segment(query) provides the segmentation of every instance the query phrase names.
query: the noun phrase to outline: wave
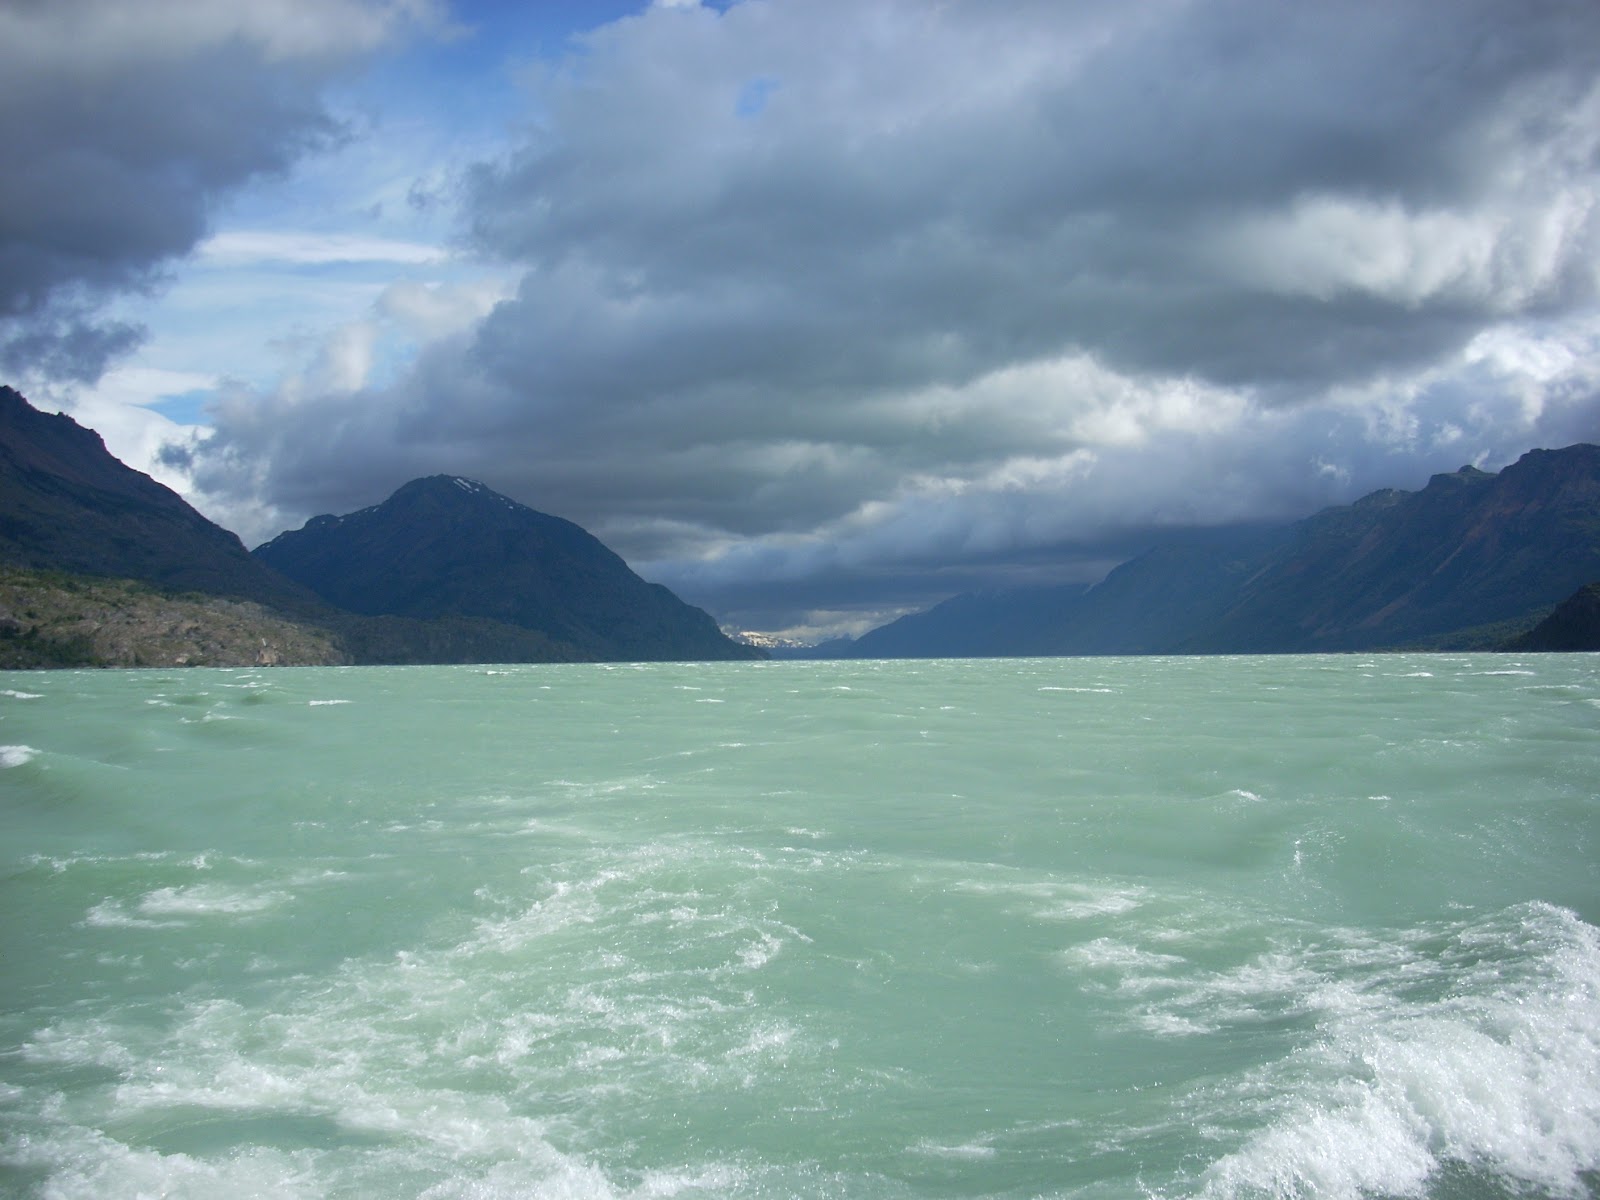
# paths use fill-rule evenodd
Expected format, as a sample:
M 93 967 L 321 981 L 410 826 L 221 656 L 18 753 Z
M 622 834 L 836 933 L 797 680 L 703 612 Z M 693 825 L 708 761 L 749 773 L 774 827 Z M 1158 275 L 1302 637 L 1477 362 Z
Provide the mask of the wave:
M 0 769 L 13 769 L 22 766 L 35 759 L 40 752 L 27 745 L 2 745 L 0 749 Z
M 1205 1173 L 1201 1195 L 1210 1198 L 1317 1196 L 1331 1200 L 1358 1200 L 1371 1195 L 1423 1196 L 1464 1175 L 1496 1177 L 1513 1192 L 1577 1197 L 1589 1195 L 1600 1157 L 1600 932 L 1569 911 L 1534 902 L 1453 930 L 1415 930 L 1389 947 L 1380 970 L 1360 969 L 1374 948 L 1354 945 L 1333 952 L 1358 968 L 1353 979 L 1330 978 L 1314 959 L 1301 963 L 1294 989 L 1324 1014 L 1316 1041 L 1242 1083 L 1239 1099 L 1261 1126 L 1239 1148 L 1215 1161 Z

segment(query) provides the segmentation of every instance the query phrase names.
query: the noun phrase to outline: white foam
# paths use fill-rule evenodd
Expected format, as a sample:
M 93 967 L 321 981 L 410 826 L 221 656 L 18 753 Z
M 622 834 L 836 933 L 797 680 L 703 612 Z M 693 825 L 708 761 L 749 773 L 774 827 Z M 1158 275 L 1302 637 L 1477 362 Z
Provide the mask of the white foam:
M 12 689 L 0 689 L 0 696 L 4 696 L 21 700 L 27 700 L 43 698 L 43 694 L 26 692 Z
M 199 884 L 186 887 L 168 887 L 155 890 L 142 897 L 138 906 L 141 913 L 150 916 L 184 916 L 239 915 L 261 912 L 286 902 L 289 898 L 287 893 L 265 890 L 237 889 L 215 884 Z
M 732 1059 L 760 1056 L 782 1055 L 795 1039 L 796 1029 L 786 1022 L 768 1022 L 751 1027 L 744 1043 L 727 1051 L 726 1057 Z
M 941 1158 L 964 1160 L 985 1160 L 996 1156 L 996 1147 L 982 1143 L 974 1142 L 954 1144 L 946 1144 L 924 1139 L 912 1147 L 913 1152 L 922 1155 Z
M 64 1020 L 34 1033 L 22 1046 L 20 1053 L 26 1061 L 40 1063 L 56 1063 L 107 1068 L 121 1072 L 136 1070 L 140 1057 L 123 1044 L 122 1034 L 106 1020 L 93 1018 Z
M 1075 900 L 1065 900 L 1043 905 L 1035 909 L 1032 914 L 1039 919 L 1052 920 L 1083 920 L 1124 914 L 1138 909 L 1143 902 L 1137 893 L 1127 890 L 1113 890 Z
M 353 702 L 347 699 L 315 699 L 308 701 L 308 706 L 316 707 L 319 706 L 329 706 L 346 705 Z
M 127 862 L 132 863 L 167 863 L 199 870 L 212 869 L 211 852 L 189 855 L 161 851 L 151 852 L 147 851 L 124 855 L 99 855 L 83 854 L 58 857 L 38 854 L 29 855 L 25 861 L 34 865 L 48 865 L 56 874 L 77 866 Z M 243 866 L 255 865 L 253 860 L 228 855 L 224 861 Z
M 25 745 L 5 745 L 0 747 L 0 769 L 6 769 L 19 767 L 34 759 L 40 753 L 35 749 Z
M 145 928 L 150 929 L 175 927 L 176 922 L 150 920 L 130 914 L 122 903 L 114 900 L 107 900 L 90 908 L 86 913 L 82 923 L 88 927 L 99 928 Z
M 1034 919 L 1057 921 L 1077 921 L 1125 914 L 1141 907 L 1145 901 L 1144 893 L 1138 888 L 1061 882 L 1054 879 L 1025 879 L 965 880 L 952 886 L 952 890 L 982 895 L 995 895 L 1019 898 L 1018 911 Z
M 324 1188 L 314 1180 L 306 1155 L 256 1148 L 225 1157 L 205 1158 L 133 1148 L 94 1130 L 68 1126 L 45 1136 L 18 1139 L 7 1147 L 7 1159 L 22 1167 L 51 1172 L 47 1189 L 38 1193 L 54 1200 L 100 1200 L 112 1196 L 141 1197 L 158 1196 L 174 1200 L 211 1200 L 223 1196 L 244 1200 L 325 1195 Z
M 178 887 L 165 887 L 146 893 L 132 907 L 113 899 L 105 900 L 88 910 L 83 921 L 88 926 L 106 928 L 171 928 L 189 919 L 219 916 L 232 917 L 253 915 L 284 904 L 291 899 L 290 893 L 266 889 L 235 888 L 209 883 Z
M 1493 1173 L 1522 1191 L 1532 1187 L 1556 1195 L 1585 1195 L 1584 1174 L 1600 1167 L 1600 933 L 1567 911 L 1534 903 L 1454 935 L 1453 988 L 1440 1000 L 1403 999 L 1404 963 L 1381 993 L 1369 987 L 1355 1003 L 1336 1004 L 1317 1043 L 1280 1069 L 1295 1076 L 1298 1087 L 1267 1086 L 1271 1093 L 1300 1097 L 1268 1118 L 1265 1130 L 1209 1167 L 1204 1196 L 1313 1196 L 1350 1200 L 1373 1194 L 1416 1195 L 1447 1163 Z
M 739 960 L 746 970 L 758 970 L 765 966 L 775 958 L 783 947 L 783 940 L 763 930 L 757 930 L 757 941 L 742 946 L 738 951 Z
M 1144 950 L 1134 945 L 1107 937 L 1103 937 L 1065 951 L 1063 956 L 1073 965 L 1095 970 L 1163 972 L 1186 961 L 1180 956 Z

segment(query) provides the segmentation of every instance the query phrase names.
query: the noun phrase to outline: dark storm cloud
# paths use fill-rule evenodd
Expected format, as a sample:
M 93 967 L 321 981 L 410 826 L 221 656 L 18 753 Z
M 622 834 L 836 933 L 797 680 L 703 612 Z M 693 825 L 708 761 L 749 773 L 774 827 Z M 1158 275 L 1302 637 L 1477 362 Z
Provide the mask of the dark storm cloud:
M 104 319 L 100 314 L 100 302 L 91 289 L 86 296 L 83 289 L 57 289 L 43 302 L 13 321 L 0 320 L 0 375 L 19 380 L 40 378 L 71 383 L 91 383 L 102 375 L 112 361 L 134 349 L 144 337 L 142 327 L 129 322 Z
M 1505 206 L 1546 205 L 1560 187 L 1592 170 L 1591 106 L 1600 24 L 1591 5 L 1453 4 L 1447 23 L 1433 4 L 1152 4 L 1115 18 L 1067 5 L 995 13 L 996 6 L 762 6 L 662 20 L 653 38 L 624 24 L 596 42 L 593 62 L 548 89 L 549 133 L 477 179 L 473 223 L 484 246 L 535 267 L 522 301 L 487 329 L 483 351 L 510 381 L 603 399 L 646 379 L 875 387 L 964 377 L 1016 360 L 1084 346 L 1124 369 L 1198 373 L 1211 380 L 1325 382 L 1431 356 L 1523 288 L 1525 305 L 1592 288 L 1592 229 L 1585 224 L 1557 263 L 1523 257 L 1511 242 L 1485 247 L 1486 261 L 1439 242 L 1430 213 L 1502 217 Z M 1349 223 L 1393 222 L 1340 248 L 1356 261 L 1283 268 L 1278 241 L 1294 239 L 1295 206 L 1321 199 L 1352 207 Z M 735 97 L 750 77 L 775 81 L 757 118 L 741 117 Z M 1337 204 L 1302 216 L 1305 237 L 1327 237 L 1342 214 Z M 620 345 L 566 340 L 595 319 Z M 1421 275 L 1422 263 L 1371 259 L 1440 255 L 1438 278 Z M 1521 182 L 1538 158 L 1573 155 Z M 598 372 L 595 350 L 631 356 Z
M 323 83 L 353 53 L 378 43 L 407 6 L 364 5 L 343 0 L 323 4 L 197 5 L 165 0 L 53 0 L 0 6 L 0 288 L 0 367 L 11 376 L 90 381 L 139 337 L 136 326 L 95 315 L 108 297 L 150 289 L 166 264 L 197 245 L 220 198 L 253 176 L 282 170 L 298 156 L 338 135 L 319 98 Z
M 470 175 L 465 218 L 478 249 L 524 268 L 520 288 L 465 339 L 435 347 L 392 389 L 285 401 L 257 396 L 231 410 L 197 461 L 209 489 L 241 469 L 289 513 L 369 503 L 428 458 L 591 526 L 627 556 L 714 606 L 718 589 L 788 578 L 799 593 L 905 563 L 985 564 L 1073 545 L 1101 562 L 1107 536 L 1175 524 L 1286 516 L 1381 483 L 1421 484 L 1428 470 L 1503 460 L 1555 430 L 1595 430 L 1592 371 L 1600 198 L 1600 10 L 1586 0 L 1290 4 L 1220 0 L 1126 5 L 750 2 L 726 10 L 654 10 L 596 32 L 584 52 L 533 80 L 530 131 L 510 153 Z

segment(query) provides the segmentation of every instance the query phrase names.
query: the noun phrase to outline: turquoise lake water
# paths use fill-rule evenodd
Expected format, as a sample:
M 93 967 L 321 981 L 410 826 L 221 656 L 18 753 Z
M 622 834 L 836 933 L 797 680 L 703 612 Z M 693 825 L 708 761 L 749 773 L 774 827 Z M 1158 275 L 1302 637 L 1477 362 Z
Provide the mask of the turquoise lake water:
M 868 1197 L 1591 1197 L 1600 1185 L 1600 656 L 1369 656 L 0 673 L 0 1195 L 52 1197 Z

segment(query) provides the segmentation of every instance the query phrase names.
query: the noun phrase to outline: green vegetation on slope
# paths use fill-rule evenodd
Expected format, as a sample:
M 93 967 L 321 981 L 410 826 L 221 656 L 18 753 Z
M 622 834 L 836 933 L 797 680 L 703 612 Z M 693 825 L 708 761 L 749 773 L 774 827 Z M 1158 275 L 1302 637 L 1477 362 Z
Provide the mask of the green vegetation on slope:
M 0 668 L 330 665 L 351 661 L 330 631 L 291 621 L 255 603 L 195 593 L 167 592 L 137 581 L 99 578 L 0 566 Z

